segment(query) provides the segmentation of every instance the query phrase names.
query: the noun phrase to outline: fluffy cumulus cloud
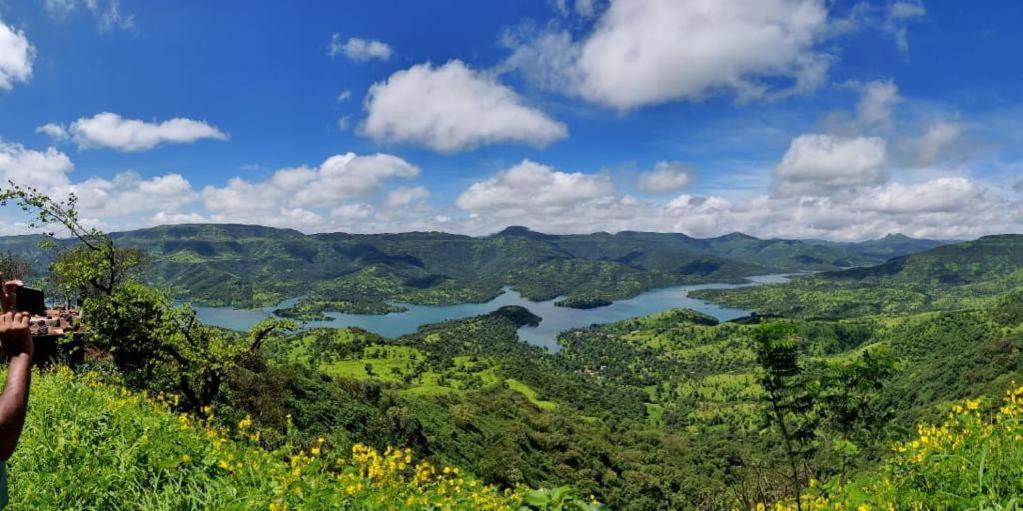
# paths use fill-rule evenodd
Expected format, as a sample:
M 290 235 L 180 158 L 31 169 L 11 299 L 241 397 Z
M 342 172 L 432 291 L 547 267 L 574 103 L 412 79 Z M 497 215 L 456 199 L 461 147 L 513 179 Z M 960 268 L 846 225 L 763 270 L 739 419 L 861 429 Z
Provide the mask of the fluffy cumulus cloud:
M 80 210 L 87 223 L 109 229 L 125 229 L 157 224 L 192 222 L 240 222 L 294 228 L 304 231 L 395 232 L 426 229 L 486 235 L 513 223 L 552 233 L 639 230 L 678 232 L 704 237 L 739 231 L 762 237 L 811 238 L 858 240 L 899 232 L 918 237 L 967 238 L 995 232 L 1017 232 L 1023 229 L 1023 206 L 1018 195 L 963 176 L 924 177 L 916 180 L 854 180 L 848 185 L 808 189 L 807 193 L 761 193 L 728 197 L 688 192 L 657 199 L 634 197 L 623 191 L 606 172 L 593 173 L 561 170 L 528 159 L 467 186 L 451 205 L 435 206 L 426 200 L 431 194 L 425 186 L 399 184 L 419 176 L 419 168 L 400 158 L 386 154 L 360 155 L 350 153 L 331 156 L 318 165 L 282 168 L 261 179 L 234 178 L 221 185 L 197 190 L 179 173 L 145 176 L 128 170 L 109 179 L 96 177 L 74 182 L 74 163 L 58 149 L 34 150 L 15 143 L 0 142 L 0 178 L 30 184 L 59 198 L 73 192 L 80 197 Z M 835 161 L 844 154 L 855 168 L 871 143 L 854 152 L 845 149 L 862 141 L 832 138 L 829 143 L 810 144 L 809 156 L 820 152 L 819 164 L 805 167 L 824 171 L 824 184 L 834 177 Z M 668 184 L 654 187 L 664 191 L 679 184 L 671 180 L 684 168 L 666 162 Z M 802 158 L 785 163 L 788 153 L 781 160 L 792 169 L 802 168 Z M 0 231 L 13 233 L 7 224 Z
M 36 128 L 36 133 L 44 134 L 50 137 L 53 141 L 57 142 L 65 140 L 69 138 L 69 134 L 64 126 L 54 123 L 48 123 Z
M 658 162 L 652 170 L 641 173 L 638 177 L 636 185 L 639 190 L 647 193 L 656 194 L 675 192 L 688 186 L 692 181 L 692 172 L 688 165 L 676 162 Z
M 215 221 L 243 222 L 321 230 L 328 226 L 325 211 L 343 207 L 353 199 L 370 196 L 379 192 L 384 183 L 394 178 L 409 179 L 419 175 L 419 168 L 396 156 L 380 154 L 362 156 L 348 153 L 329 157 L 317 167 L 300 167 L 280 169 L 263 181 L 251 181 L 234 177 L 224 187 L 208 186 L 202 190 L 203 203 Z
M 883 139 L 875 137 L 864 137 L 846 138 L 825 134 L 805 134 L 794 139 L 773 173 L 778 180 L 778 191 L 784 194 L 817 194 L 839 187 L 866 185 L 879 183 L 884 180 L 887 161 L 886 143 Z
M 894 182 L 872 190 L 857 199 L 856 205 L 859 209 L 882 213 L 905 214 L 928 213 L 947 213 L 966 210 L 973 204 L 983 204 L 987 202 L 978 186 L 964 177 L 945 177 L 921 183 L 906 185 Z
M 172 173 L 145 179 L 135 172 L 127 171 L 118 174 L 111 180 L 94 177 L 73 185 L 71 189 L 80 197 L 79 206 L 85 214 L 104 218 L 134 216 L 143 213 L 171 215 L 176 214 L 177 209 L 193 201 L 196 195 L 189 182 L 180 174 Z
M 806 135 L 796 138 L 776 168 L 774 189 L 794 182 L 805 186 L 800 189 L 790 187 L 787 193 L 757 193 L 741 196 L 701 195 L 687 192 L 664 200 L 644 199 L 627 195 L 605 173 L 566 172 L 528 160 L 468 187 L 455 202 L 464 215 L 437 227 L 472 234 L 488 234 L 510 224 L 525 225 L 544 232 L 565 233 L 630 230 L 677 232 L 703 237 L 739 231 L 762 237 L 862 240 L 899 232 L 912 236 L 938 238 L 969 238 L 995 232 L 1018 232 L 1023 228 L 1021 200 L 1008 196 L 989 185 L 959 175 L 903 181 L 889 180 L 890 162 L 886 161 L 884 140 L 867 138 L 842 138 L 825 135 Z
M 375 59 L 384 60 L 389 60 L 393 54 L 393 49 L 387 44 L 377 40 L 369 40 L 352 37 L 344 41 L 339 33 L 334 33 L 328 46 L 328 55 L 332 57 L 343 55 L 353 61 L 362 62 Z
M 66 154 L 52 147 L 43 151 L 26 148 L 22 145 L 0 141 L 0 180 L 33 187 L 57 199 L 63 199 L 72 193 L 78 196 L 80 213 L 85 221 L 93 225 L 137 227 L 150 224 L 147 215 L 160 215 L 167 217 L 177 214 L 178 209 L 193 201 L 196 195 L 188 181 L 178 173 L 172 173 L 145 178 L 134 172 L 128 171 L 117 174 L 113 179 L 94 177 L 78 182 L 73 181 L 74 164 Z M 110 219 L 119 219 L 119 222 L 109 223 Z
M 509 35 L 505 41 L 514 51 L 505 66 L 521 71 L 534 82 L 622 111 L 675 100 L 698 100 L 719 91 L 733 91 L 741 100 L 813 90 L 824 83 L 831 56 L 817 47 L 828 28 L 828 14 L 825 3 L 819 0 L 763 0 L 751 3 L 739 0 L 691 1 L 665 0 L 617 0 L 604 11 L 592 32 L 580 40 L 576 40 L 566 31 L 550 30 L 537 34 Z M 776 84 L 779 80 L 788 83 L 780 89 Z
M 576 172 L 571 173 L 558 171 L 548 166 L 528 160 L 523 161 L 487 180 L 475 183 L 459 196 L 456 202 L 457 206 L 473 214 L 492 214 L 496 212 L 503 215 L 561 214 L 566 209 L 582 201 L 587 201 L 609 197 L 615 193 L 615 188 L 607 175 L 593 175 Z
M 0 180 L 5 186 L 8 181 L 12 181 L 18 184 L 33 186 L 44 191 L 54 189 L 60 192 L 65 192 L 69 182 L 68 174 L 74 170 L 74 165 L 68 156 L 54 148 L 50 148 L 44 151 L 39 151 L 26 148 L 19 144 L 6 142 L 0 139 Z
M 483 145 L 501 142 L 521 142 L 540 147 L 567 136 L 567 126 L 550 118 L 538 109 L 527 106 L 517 94 L 486 73 L 473 70 L 460 61 L 453 60 L 441 66 L 425 63 L 394 73 L 386 81 L 374 84 L 370 89 L 366 102 L 367 115 L 360 132 L 379 142 L 406 143 L 421 145 L 440 152 L 448 153 L 470 149 Z
M 31 45 L 23 31 L 8 26 L 0 18 L 0 90 L 10 90 L 16 82 L 26 82 L 31 78 L 33 61 L 35 56 L 35 48 Z
M 89 118 L 81 118 L 74 122 L 67 128 L 52 123 L 42 126 L 36 130 L 62 138 L 70 134 L 80 149 L 101 148 L 110 148 L 127 152 L 147 150 L 166 143 L 191 143 L 201 139 L 228 140 L 228 135 L 217 128 L 205 122 L 184 118 L 176 118 L 161 122 L 149 122 L 133 119 L 127 119 L 111 112 L 103 112 Z
M 393 207 L 398 206 L 404 206 L 426 198 L 430 195 L 428 189 L 422 186 L 410 187 L 403 186 L 394 189 L 388 194 L 384 202 L 385 206 Z

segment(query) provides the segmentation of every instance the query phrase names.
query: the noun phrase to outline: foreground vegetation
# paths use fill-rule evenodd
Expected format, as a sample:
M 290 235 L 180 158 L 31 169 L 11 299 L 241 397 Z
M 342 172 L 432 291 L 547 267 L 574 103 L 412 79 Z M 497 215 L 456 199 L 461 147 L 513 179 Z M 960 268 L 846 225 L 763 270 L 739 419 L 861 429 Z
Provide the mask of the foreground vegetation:
M 174 398 L 141 394 L 119 386 L 106 384 L 104 376 L 96 372 L 76 373 L 61 367 L 35 378 L 30 415 L 21 445 L 11 463 L 12 509 L 119 509 L 130 503 L 131 509 L 415 509 L 504 510 L 519 509 L 524 499 L 541 500 L 545 493 L 529 494 L 524 489 L 500 490 L 462 473 L 458 468 L 436 466 L 413 458 L 411 449 L 388 449 L 384 452 L 359 444 L 344 452 L 319 440 L 306 450 L 290 443 L 273 450 L 264 450 L 258 431 L 251 431 L 251 420 L 242 419 L 232 428 L 220 427 L 214 418 L 175 412 Z

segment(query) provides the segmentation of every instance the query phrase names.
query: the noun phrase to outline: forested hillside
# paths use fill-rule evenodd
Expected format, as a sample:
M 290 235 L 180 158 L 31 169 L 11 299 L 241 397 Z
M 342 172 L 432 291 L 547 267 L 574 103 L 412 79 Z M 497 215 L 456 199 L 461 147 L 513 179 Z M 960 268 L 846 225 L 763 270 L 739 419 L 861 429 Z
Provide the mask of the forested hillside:
M 697 291 L 691 295 L 733 306 L 744 307 L 766 314 L 840 318 L 880 313 L 903 313 L 930 310 L 949 310 L 983 305 L 1023 285 L 1023 235 L 985 236 L 974 241 L 945 245 L 915 254 L 897 257 L 879 265 L 798 277 L 785 284 L 743 289 Z
M 491 236 L 473 237 L 441 233 L 416 233 L 356 235 L 340 233 L 308 235 L 292 230 L 240 225 L 180 225 L 112 234 L 117 243 L 144 251 L 148 259 L 143 277 L 149 282 L 168 289 L 178 298 L 205 304 L 246 307 L 274 305 L 287 298 L 304 297 L 296 308 L 283 312 L 286 316 L 310 319 L 319 317 L 323 310 L 382 314 L 396 309 L 386 301 L 401 301 L 424 304 L 444 304 L 485 301 L 498 294 L 503 286 L 512 286 L 529 299 L 544 300 L 566 295 L 565 306 L 590 307 L 633 296 L 654 287 L 705 282 L 740 282 L 747 276 L 770 273 L 827 270 L 883 262 L 890 255 L 900 255 L 937 242 L 890 237 L 875 241 L 867 250 L 862 245 L 782 240 L 763 240 L 739 234 L 699 240 L 680 234 L 648 233 L 626 231 L 616 234 L 548 235 L 513 226 Z M 52 254 L 38 251 L 39 236 L 0 237 L 0 249 L 34 259 L 36 269 L 45 269 Z

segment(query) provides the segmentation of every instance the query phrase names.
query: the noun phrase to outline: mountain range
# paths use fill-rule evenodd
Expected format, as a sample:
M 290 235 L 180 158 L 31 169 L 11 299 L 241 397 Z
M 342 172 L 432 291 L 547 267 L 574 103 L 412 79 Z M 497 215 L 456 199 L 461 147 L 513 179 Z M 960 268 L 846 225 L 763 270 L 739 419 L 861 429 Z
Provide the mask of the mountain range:
M 112 234 L 118 245 L 143 249 L 150 259 L 146 275 L 149 282 L 169 289 L 176 298 L 207 304 L 245 307 L 273 305 L 291 297 L 304 296 L 300 305 L 312 310 L 330 309 L 354 312 L 385 312 L 393 309 L 389 301 L 435 304 L 486 301 L 510 285 L 534 301 L 563 297 L 563 306 L 590 307 L 635 295 L 651 288 L 690 283 L 742 281 L 744 277 L 761 274 L 836 270 L 849 267 L 875 265 L 899 257 L 941 246 L 947 242 L 894 235 L 855 244 L 814 240 L 759 239 L 739 232 L 704 240 L 676 233 L 634 232 L 553 235 L 514 225 L 489 236 L 475 237 L 437 232 L 414 232 L 395 234 L 302 233 L 296 230 L 233 224 L 194 224 L 156 227 Z M 37 257 L 36 267 L 45 267 L 45 261 L 38 260 L 37 236 L 0 237 L 0 250 Z

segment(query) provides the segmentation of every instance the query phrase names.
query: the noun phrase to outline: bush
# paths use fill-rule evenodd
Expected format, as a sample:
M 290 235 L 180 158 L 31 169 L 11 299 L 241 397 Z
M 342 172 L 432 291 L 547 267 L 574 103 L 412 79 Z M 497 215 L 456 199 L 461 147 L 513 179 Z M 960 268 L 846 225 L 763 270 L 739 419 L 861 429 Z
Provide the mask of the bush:
M 1020 509 L 1023 492 L 1023 386 L 1006 392 L 1002 406 L 989 411 L 983 399 L 973 399 L 954 406 L 940 425 L 920 425 L 913 440 L 895 445 L 893 456 L 878 468 L 845 486 L 820 485 L 804 498 L 803 510 L 874 509 Z M 796 509 L 793 502 L 774 505 L 778 511 Z

